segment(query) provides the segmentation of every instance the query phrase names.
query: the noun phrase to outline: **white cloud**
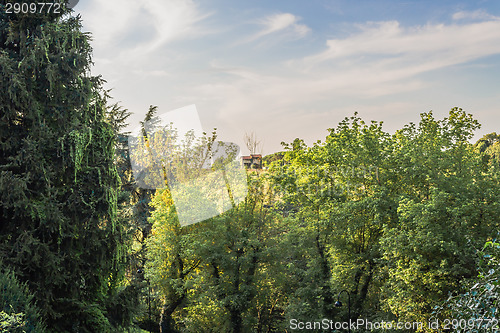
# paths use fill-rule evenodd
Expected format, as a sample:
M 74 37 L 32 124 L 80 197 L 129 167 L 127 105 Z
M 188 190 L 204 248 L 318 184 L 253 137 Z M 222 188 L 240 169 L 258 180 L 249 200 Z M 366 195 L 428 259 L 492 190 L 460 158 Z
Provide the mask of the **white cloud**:
M 143 55 L 152 52 L 162 45 L 176 40 L 203 35 L 207 32 L 197 27 L 197 23 L 211 14 L 202 15 L 193 0 L 171 0 L 167 1 L 149 0 L 109 0 L 105 1 L 91 0 L 86 5 L 82 13 L 84 28 L 92 31 L 94 41 L 93 44 L 100 53 L 107 51 L 116 56 L 116 48 L 121 53 L 139 52 Z
M 114 94 L 119 95 L 119 90 L 123 91 L 125 86 L 129 93 L 119 99 L 125 102 L 138 97 L 130 96 L 130 92 L 144 90 L 142 94 L 151 91 L 150 87 L 146 88 L 147 82 L 157 80 L 172 78 L 174 69 L 166 65 L 174 63 L 184 56 L 171 46 L 173 41 L 188 40 L 193 40 L 214 32 L 202 21 L 213 13 L 211 12 L 202 12 L 195 0 L 109 0 L 102 2 L 95 0 L 89 0 L 77 8 L 82 17 L 84 30 L 92 32 L 93 57 L 95 65 L 92 69 L 92 73 L 103 75 L 107 81 L 106 87 L 114 89 Z
M 259 21 L 259 24 L 264 26 L 264 28 L 256 34 L 249 38 L 246 42 L 252 41 L 271 34 L 279 32 L 285 32 L 292 33 L 295 38 L 302 38 L 308 34 L 311 30 L 308 26 L 303 24 L 299 24 L 300 18 L 292 14 L 288 13 L 282 13 L 280 14 L 272 15 L 265 18 Z
M 403 28 L 397 21 L 369 23 L 362 26 L 359 33 L 344 39 L 333 39 L 327 41 L 327 50 L 318 54 L 306 58 L 305 62 L 311 65 L 319 63 L 341 59 L 355 59 L 364 56 L 385 56 L 387 60 L 393 59 L 397 61 L 410 60 L 424 64 L 438 61 L 440 66 L 453 65 L 500 52 L 500 21 L 494 20 L 463 25 L 429 25 L 411 28 Z
M 268 17 L 261 22 L 267 27 L 259 34 L 264 35 L 278 31 L 284 29 L 293 25 L 298 20 L 295 16 L 289 13 L 285 13 L 283 14 L 279 14 Z
M 336 96 L 343 98 L 375 98 L 422 89 L 432 84 L 417 76 L 423 73 L 444 68 L 452 65 L 463 64 L 489 55 L 500 54 L 500 21 L 492 21 L 462 25 L 430 25 L 408 28 L 404 28 L 396 21 L 369 23 L 359 26 L 360 31 L 344 39 L 329 40 L 325 51 L 299 59 L 289 61 L 285 72 L 282 64 L 277 64 L 276 71 L 265 72 L 250 68 L 220 65 L 215 67 L 220 73 L 231 74 L 223 80 L 203 85 L 199 91 L 202 96 L 222 96 L 220 103 L 227 105 L 227 111 L 246 113 L 263 105 L 272 109 L 288 110 L 295 109 L 297 105 L 331 100 Z M 276 23 L 273 27 L 289 26 L 291 21 L 282 19 L 281 24 Z
M 453 14 L 452 17 L 455 20 L 499 20 L 500 18 L 495 16 L 488 13 L 484 10 L 480 9 L 473 11 L 460 11 Z
M 395 21 L 369 23 L 359 26 L 358 32 L 344 39 L 332 39 L 327 41 L 326 50 L 288 63 L 290 68 L 299 69 L 305 74 L 314 74 L 340 84 L 339 89 L 345 93 L 363 95 L 368 97 L 389 95 L 400 92 L 420 89 L 430 84 L 417 79 L 417 75 L 455 65 L 463 64 L 491 55 L 500 54 L 500 21 L 490 20 L 476 23 L 446 25 L 442 24 L 429 25 L 405 28 Z

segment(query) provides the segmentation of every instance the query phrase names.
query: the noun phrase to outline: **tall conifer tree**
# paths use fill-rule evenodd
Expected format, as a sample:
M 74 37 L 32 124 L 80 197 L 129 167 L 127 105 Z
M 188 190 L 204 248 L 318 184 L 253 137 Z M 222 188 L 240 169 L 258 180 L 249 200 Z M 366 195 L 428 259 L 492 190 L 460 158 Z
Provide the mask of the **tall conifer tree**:
M 38 304 L 49 328 L 54 331 L 79 332 L 105 332 L 111 328 L 104 305 L 117 276 L 122 240 L 122 229 L 116 217 L 116 196 L 119 179 L 114 163 L 115 132 L 106 119 L 106 99 L 101 77 L 90 76 L 91 56 L 90 35 L 81 31 L 81 18 L 70 15 L 69 10 L 64 9 L 61 14 L 6 14 L 4 5 L 0 4 L 0 118 L 0 260 L 13 269 L 21 281 L 26 281 Z

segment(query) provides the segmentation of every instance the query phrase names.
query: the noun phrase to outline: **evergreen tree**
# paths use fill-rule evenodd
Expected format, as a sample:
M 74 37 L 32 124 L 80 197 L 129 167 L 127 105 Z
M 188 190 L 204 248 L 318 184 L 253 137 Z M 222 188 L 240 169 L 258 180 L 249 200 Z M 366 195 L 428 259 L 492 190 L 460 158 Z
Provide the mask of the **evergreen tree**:
M 117 190 L 120 180 L 115 167 L 115 130 L 106 119 L 107 97 L 102 87 L 103 79 L 90 75 L 91 58 L 90 35 L 81 31 L 81 20 L 65 8 L 63 14 L 5 14 L 4 6 L 0 5 L 0 109 L 0 260 L 12 268 L 21 281 L 27 282 L 48 327 L 53 331 L 86 332 L 105 332 L 112 329 L 104 306 L 119 276 L 123 237 L 123 229 L 117 218 Z

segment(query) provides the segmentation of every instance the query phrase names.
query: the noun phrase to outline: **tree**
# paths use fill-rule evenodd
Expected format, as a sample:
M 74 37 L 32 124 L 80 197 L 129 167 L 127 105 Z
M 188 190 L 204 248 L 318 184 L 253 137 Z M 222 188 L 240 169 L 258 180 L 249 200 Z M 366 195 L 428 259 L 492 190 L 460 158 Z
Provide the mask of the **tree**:
M 492 217 L 498 215 L 498 179 L 492 171 L 487 173 L 481 158 L 468 141 L 479 126 L 478 122 L 462 110 L 455 107 L 444 120 L 435 120 L 431 112 L 422 114 L 418 126 L 411 123 L 393 135 L 383 132 L 381 123 L 373 122 L 369 126 L 355 115 L 342 121 L 335 130 L 331 129 L 325 142 L 308 147 L 299 138 L 285 146 L 287 152 L 282 160 L 272 164 L 269 171 L 280 191 L 284 214 L 292 221 L 285 239 L 295 251 L 287 251 L 290 280 L 301 281 L 293 287 L 288 307 L 289 315 L 293 318 L 310 319 L 313 314 L 321 313 L 331 318 L 341 315 L 336 310 L 328 307 L 334 294 L 346 288 L 352 296 L 352 318 L 359 317 L 386 320 L 427 321 L 433 306 L 445 300 L 449 292 L 460 289 L 460 281 L 476 274 L 472 248 L 488 236 L 489 230 L 499 227 Z
M 246 200 L 225 213 L 194 225 L 181 227 L 174 202 L 168 190 L 158 191 L 154 198 L 153 235 L 148 244 L 151 252 L 148 274 L 165 300 L 164 313 L 170 324 L 167 328 L 187 331 L 278 332 L 286 330 L 291 318 L 307 321 L 321 317 L 343 322 L 347 316 L 346 310 L 332 307 L 339 292 L 345 289 L 350 292 L 352 305 L 351 319 L 362 318 L 374 321 L 429 321 L 435 306 L 445 301 L 450 293 L 461 291 L 469 285 L 462 282 L 478 273 L 473 250 L 488 237 L 492 229 L 499 228 L 494 216 L 500 215 L 500 191 L 498 171 L 485 157 L 489 148 L 468 143 L 478 125 L 471 115 L 455 107 L 446 118 L 437 121 L 431 112 L 423 113 L 418 124 L 411 123 L 392 135 L 383 131 L 381 122 L 366 123 L 356 115 L 340 122 L 336 129 L 331 129 L 325 141 L 307 147 L 303 140 L 295 139 L 263 173 L 248 173 L 249 193 Z M 454 311 L 444 311 L 438 314 L 442 320 Z M 478 289 L 490 286 L 481 280 Z
M 249 134 L 245 133 L 244 137 L 244 141 L 246 146 L 252 155 L 258 153 L 258 151 L 262 150 L 262 145 L 261 140 L 258 140 L 254 132 L 253 132 Z
M 164 300 L 162 306 L 160 324 L 160 332 L 174 332 L 177 326 L 173 315 L 187 297 L 188 285 L 188 280 L 191 276 L 193 272 L 199 265 L 200 261 L 198 257 L 192 253 L 192 246 L 194 241 L 193 236 L 188 230 L 182 228 L 178 221 L 170 194 L 168 190 L 165 189 L 158 192 L 151 203 L 155 209 L 151 218 L 154 222 L 151 237 L 147 240 L 148 248 L 147 275 Z M 188 229 L 196 228 L 190 226 Z
M 3 93 L 0 97 L 0 214 L 0 259 L 14 271 L 21 282 L 26 282 L 37 303 L 49 329 L 56 331 L 105 332 L 111 329 L 105 305 L 109 294 L 119 278 L 122 265 L 124 236 L 123 225 L 117 219 L 117 189 L 120 181 L 115 166 L 115 131 L 106 118 L 107 97 L 102 88 L 103 79 L 90 75 L 91 53 L 88 34 L 82 32 L 80 18 L 71 16 L 69 10 L 64 9 L 63 14 L 7 14 L 1 4 L 0 19 L 0 83 Z
M 434 306 L 442 302 L 448 297 L 448 293 L 459 290 L 461 280 L 476 275 L 476 268 L 473 248 L 487 238 L 492 228 L 498 228 L 497 222 L 490 217 L 498 214 L 496 204 L 498 183 L 483 171 L 480 158 L 468 141 L 479 126 L 478 122 L 462 110 L 454 107 L 450 112 L 448 117 L 442 120 L 436 120 L 431 113 L 423 113 L 418 128 L 412 123 L 394 135 L 395 144 L 394 159 L 398 162 L 396 178 L 400 193 L 397 210 L 398 227 L 385 226 L 381 245 L 390 278 L 384 288 L 387 297 L 383 302 L 387 309 L 398 316 L 400 320 L 417 321 L 427 321 Z
M 296 296 L 292 298 L 289 306 L 291 318 L 308 318 L 318 312 L 329 318 L 341 315 L 332 306 L 335 295 L 341 290 L 347 289 L 352 297 L 352 319 L 373 315 L 373 310 L 378 301 L 369 291 L 380 287 L 373 281 L 380 281 L 381 275 L 379 261 L 381 255 L 378 248 L 383 223 L 393 223 L 395 209 L 387 190 L 388 172 L 391 168 L 388 157 L 391 142 L 388 134 L 382 131 L 382 123 L 372 122 L 369 126 L 355 115 L 341 122 L 336 129 L 331 129 L 324 143 L 319 142 L 308 149 L 299 138 L 285 148 L 289 151 L 285 154 L 284 162 L 277 162 L 269 170 L 281 190 L 284 205 L 290 207 L 290 216 L 295 222 L 291 227 L 288 236 L 293 245 L 289 248 L 301 249 L 295 253 L 289 267 L 293 267 L 292 273 L 297 281 L 315 281 L 311 283 L 301 283 L 294 288 Z
M 203 168 L 213 153 L 211 149 L 215 142 L 216 135 L 214 130 L 211 136 L 196 138 L 191 131 L 186 134 L 183 141 L 179 143 L 177 131 L 172 124 L 161 127 L 151 113 L 142 125 L 143 129 L 142 133 L 143 139 L 138 139 L 138 155 L 134 159 L 138 166 L 144 166 L 144 184 L 153 184 L 162 185 L 156 192 L 151 203 L 154 210 L 150 219 L 153 225 L 151 237 L 147 239 L 147 276 L 163 299 L 159 326 L 161 332 L 174 332 L 178 326 L 175 320 L 174 314 L 187 298 L 189 280 L 193 272 L 200 265 L 200 259 L 193 251 L 192 244 L 196 242 L 195 237 L 198 225 L 182 227 L 172 198 L 171 189 L 175 182 L 184 182 L 192 180 L 208 171 Z M 160 161 L 149 161 L 152 156 L 157 157 Z M 189 197 L 189 190 L 182 194 Z M 143 151 L 147 153 L 143 156 L 139 153 Z M 152 165 L 156 170 L 149 169 Z
M 257 276 L 268 276 L 265 272 L 259 273 L 266 247 L 264 243 L 272 214 L 263 209 L 267 198 L 262 195 L 264 186 L 260 180 L 256 179 L 251 183 L 249 196 L 242 202 L 238 204 L 239 189 L 233 185 L 229 190 L 232 208 L 218 216 L 209 218 L 195 224 L 183 225 L 178 210 L 179 194 L 188 198 L 195 198 L 190 190 L 179 192 L 174 204 L 172 192 L 175 181 L 199 180 L 205 176 L 222 171 L 223 177 L 229 177 L 230 169 L 225 169 L 221 159 L 234 160 L 236 156 L 231 145 L 215 144 L 215 134 L 193 142 L 189 132 L 182 144 L 172 148 L 168 143 L 171 135 L 165 134 L 148 140 L 158 150 L 169 149 L 169 165 L 164 168 L 165 174 L 176 173 L 168 178 L 169 188 L 158 190 L 152 202 L 155 209 L 151 218 L 153 225 L 152 234 L 148 242 L 148 260 L 146 273 L 155 289 L 163 298 L 162 313 L 160 324 L 162 332 L 211 330 L 215 332 L 238 332 L 248 331 L 252 327 L 273 327 L 268 319 L 255 322 L 257 315 L 248 304 L 256 304 L 262 313 L 267 306 L 271 307 L 268 297 L 261 297 L 256 301 L 257 289 L 260 282 Z M 215 203 L 222 198 L 221 194 L 214 186 L 209 186 L 209 196 Z M 194 211 L 202 204 L 211 204 L 193 199 L 197 203 L 192 205 Z M 209 169 L 203 168 L 208 160 L 214 161 Z M 159 148 L 158 137 L 162 138 L 165 148 Z M 222 155 L 214 149 L 223 149 Z
M 262 311 L 267 308 L 271 310 L 274 296 L 263 291 L 267 284 L 272 280 L 267 271 L 277 258 L 273 254 L 270 238 L 275 231 L 272 226 L 280 227 L 275 216 L 262 206 L 267 202 L 262 187 L 255 191 L 251 191 L 245 201 L 231 210 L 204 223 L 200 227 L 203 232 L 202 242 L 199 247 L 204 270 L 199 273 L 193 287 L 195 295 L 191 301 L 187 311 L 192 313 L 191 320 L 192 324 L 191 330 L 195 331 L 201 327 L 201 323 L 208 322 L 214 331 L 222 331 L 236 333 L 255 331 L 260 331 L 266 326 L 270 329 L 279 323 L 271 323 L 272 319 L 262 318 Z M 198 299 L 206 304 L 210 304 L 216 316 L 210 319 L 208 312 L 203 313 L 197 307 Z M 263 186 L 263 181 L 257 177 L 252 182 L 255 187 Z
M 287 305 L 287 318 L 310 318 L 314 313 L 332 319 L 334 311 L 333 307 L 334 299 L 331 283 L 331 262 L 328 255 L 329 249 L 328 239 L 331 234 L 331 229 L 324 219 L 324 214 L 329 208 L 329 198 L 321 195 L 321 170 L 323 165 L 318 162 L 317 146 L 308 150 L 303 141 L 296 138 L 291 145 L 285 145 L 286 152 L 282 163 L 278 161 L 271 165 L 270 172 L 274 187 L 282 201 L 279 205 L 285 210 L 290 209 L 287 213 L 290 227 L 285 237 L 285 243 L 289 244 L 289 249 L 286 253 L 287 260 L 281 263 L 290 269 L 291 281 L 297 280 L 297 285 L 289 285 L 291 304 Z M 303 281 L 311 281 L 311 283 L 303 283 Z

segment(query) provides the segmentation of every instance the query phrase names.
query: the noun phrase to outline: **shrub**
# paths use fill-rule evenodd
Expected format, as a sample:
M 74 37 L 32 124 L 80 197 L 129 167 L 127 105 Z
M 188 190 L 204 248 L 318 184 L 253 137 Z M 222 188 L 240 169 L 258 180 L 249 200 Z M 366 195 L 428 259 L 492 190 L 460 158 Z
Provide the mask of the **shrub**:
M 448 325 L 454 332 L 488 332 L 495 331 L 494 326 L 498 327 L 498 319 L 497 314 L 500 307 L 500 244 L 495 240 L 486 242 L 482 250 L 478 251 L 479 259 L 478 276 L 464 282 L 464 286 L 465 292 L 458 295 L 451 295 L 448 299 L 442 306 L 436 307 L 434 314 L 438 316 L 445 312 L 450 319 Z
M 39 311 L 33 301 L 33 295 L 31 295 L 26 285 L 19 282 L 12 271 L 4 267 L 0 261 L 0 332 L 6 331 L 9 332 L 18 332 L 35 333 L 44 332 L 44 326 L 42 325 Z

